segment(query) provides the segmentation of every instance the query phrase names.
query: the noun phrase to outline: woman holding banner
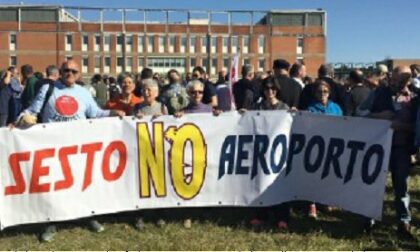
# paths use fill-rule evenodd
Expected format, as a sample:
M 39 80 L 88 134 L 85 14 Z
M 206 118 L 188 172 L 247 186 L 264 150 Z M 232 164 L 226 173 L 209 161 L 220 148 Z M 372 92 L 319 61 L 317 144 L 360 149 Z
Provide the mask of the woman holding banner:
M 317 80 L 315 83 L 315 91 L 314 98 L 315 96 L 315 101 L 309 105 L 308 110 L 313 113 L 334 116 L 343 116 L 343 112 L 339 105 L 330 100 L 331 87 L 326 81 L 322 80 Z M 315 203 L 310 203 L 308 211 L 308 216 L 315 219 L 317 218 L 317 211 Z
M 275 82 L 274 77 L 268 77 L 263 80 L 261 88 L 262 92 L 262 98 L 255 106 L 255 110 L 288 110 L 289 106 L 278 99 L 281 89 Z M 250 224 L 255 227 L 262 225 L 262 220 L 266 219 L 270 213 L 276 221 L 276 224 L 279 229 L 283 230 L 288 228 L 289 216 L 290 215 L 288 203 L 284 203 L 279 205 L 273 206 L 268 209 L 269 214 L 267 214 L 267 208 L 258 208 L 255 213 L 255 217 L 251 219 Z M 238 111 L 242 114 L 246 112 L 245 108 Z
M 328 83 L 322 80 L 317 80 L 315 83 L 315 93 L 314 95 L 316 99 L 316 101 L 315 101 L 309 105 L 308 110 L 309 111 L 313 113 L 320 114 L 336 116 L 343 116 L 343 114 L 342 110 L 339 105 L 330 100 L 331 87 Z

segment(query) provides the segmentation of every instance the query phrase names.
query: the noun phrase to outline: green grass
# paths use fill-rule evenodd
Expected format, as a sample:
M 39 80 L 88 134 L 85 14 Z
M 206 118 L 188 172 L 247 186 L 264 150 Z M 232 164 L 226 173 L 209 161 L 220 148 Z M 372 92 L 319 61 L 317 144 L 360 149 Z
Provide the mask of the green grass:
M 363 223 L 360 216 L 339 210 L 331 212 L 320 212 L 318 220 L 313 220 L 306 217 L 304 203 L 295 203 L 293 209 L 290 230 L 286 232 L 279 232 L 273 226 L 268 225 L 259 230 L 251 230 L 246 223 L 252 212 L 246 209 L 230 208 L 206 209 L 200 212 L 200 218 L 196 218 L 191 229 L 184 229 L 182 219 L 173 216 L 179 214 L 179 210 L 166 210 L 166 214 L 172 216 L 164 227 L 160 228 L 155 225 L 156 216 L 149 216 L 145 231 L 138 232 L 132 225 L 135 213 L 99 217 L 101 221 L 105 223 L 106 231 L 100 234 L 92 233 L 80 223 L 61 224 L 59 232 L 52 243 L 40 243 L 37 238 L 40 225 L 32 225 L 9 228 L 0 233 L 0 250 L 420 250 L 420 168 L 413 169 L 410 184 L 411 197 L 412 201 L 411 208 L 413 216 L 414 239 L 409 240 L 403 239 L 396 234 L 396 223 L 394 217 L 391 189 L 388 185 L 384 206 L 384 219 L 373 232 L 368 235 L 361 232 Z M 198 211 L 192 211 L 193 216 Z

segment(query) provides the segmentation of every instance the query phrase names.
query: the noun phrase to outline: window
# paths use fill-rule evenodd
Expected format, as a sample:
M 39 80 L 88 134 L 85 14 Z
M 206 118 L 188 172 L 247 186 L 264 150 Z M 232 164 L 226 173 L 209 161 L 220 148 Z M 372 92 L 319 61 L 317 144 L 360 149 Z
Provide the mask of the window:
M 192 70 L 196 65 L 196 58 L 191 58 L 190 61 L 190 69 Z
M 237 36 L 233 36 L 231 39 L 231 51 L 232 53 L 236 53 L 238 52 L 237 48 L 238 50 L 238 38 Z
M 130 72 L 132 71 L 133 59 L 132 57 L 127 57 L 127 61 L 125 71 Z
M 195 36 L 190 36 L 190 48 L 189 52 L 192 53 L 194 53 L 195 52 L 196 38 Z
M 153 52 L 154 42 L 154 36 L 148 36 L 148 46 L 147 50 L 150 54 L 151 53 Z
M 217 70 L 217 58 L 212 58 L 211 63 L 210 73 L 211 75 L 215 75 Z
M 104 46 L 104 50 L 105 52 L 109 52 L 110 48 L 110 35 L 106 34 L 108 35 L 104 35 L 104 41 L 103 39 Z
M 260 53 L 260 54 L 265 52 L 265 37 L 263 36 L 259 36 L 258 41 L 258 53 Z
M 124 40 L 123 35 L 119 34 L 121 35 L 117 35 L 117 43 L 116 47 L 117 45 L 116 50 L 118 52 L 122 52 L 123 40 Z
M 125 47 L 126 45 L 125 51 L 127 52 L 131 52 L 132 50 L 133 43 L 133 39 L 132 35 L 126 35 L 125 38 L 126 42 L 125 40 Z
M 82 60 L 82 73 L 88 73 L 88 69 L 89 61 L 87 57 L 84 57 Z
M 13 66 L 17 66 L 17 58 L 14 54 L 13 56 L 10 56 L 10 64 L 8 65 Z
M 16 50 L 16 34 L 12 34 L 14 33 L 10 34 L 10 40 L 9 49 L 12 50 Z
M 223 40 L 222 53 L 226 53 L 228 52 L 227 47 L 228 49 L 229 39 L 228 37 L 223 37 Z
M 138 53 L 142 53 L 144 50 L 144 37 L 142 35 L 138 35 Z
M 211 53 L 216 53 L 217 51 L 217 37 L 211 37 L 211 42 L 210 40 L 211 46 L 211 50 L 210 48 Z
M 243 61 L 243 65 L 249 65 L 250 63 L 249 58 L 244 58 Z
M 250 40 L 249 36 L 243 36 L 242 39 L 242 52 L 245 53 L 249 53 L 249 48 Z
M 227 69 L 229 69 L 229 58 L 223 58 L 223 67 Z
M 148 58 L 148 67 L 153 68 L 154 72 L 161 73 L 166 73 L 171 69 L 176 69 L 177 71 L 181 73 L 185 72 L 185 58 L 161 57 L 155 57 L 151 58 Z
M 83 35 L 82 38 L 82 51 L 88 51 L 88 35 Z
M 137 71 L 140 72 L 141 72 L 144 66 L 144 58 L 142 57 L 138 57 L 138 67 Z
M 99 56 L 95 56 L 95 61 L 94 72 L 96 73 L 100 73 L 100 58 Z
M 117 57 L 117 70 L 116 68 L 117 73 L 121 73 L 123 70 L 124 62 L 124 58 L 122 57 Z
M 266 59 L 262 58 L 257 62 L 259 62 L 258 65 L 258 71 L 264 71 L 265 65 L 265 60 Z
M 173 35 L 169 36 L 169 48 L 168 48 L 170 53 L 173 53 L 174 52 L 175 44 L 175 37 L 176 36 Z
M 298 56 L 296 59 L 297 62 L 301 64 L 305 63 L 304 62 L 304 58 L 302 56 Z
M 181 38 L 180 52 L 183 53 L 185 53 L 185 49 L 187 45 L 187 39 L 185 35 L 182 35 Z
M 159 53 L 163 53 L 164 52 L 165 44 L 165 37 L 161 36 L 159 36 Z
M 106 73 L 110 73 L 111 62 L 111 58 L 108 56 L 104 58 L 104 72 Z
M 202 66 L 205 70 L 207 72 L 209 62 L 207 58 L 203 58 L 202 61 Z
M 100 47 L 101 39 L 100 35 L 95 35 L 94 40 L 94 51 L 96 52 L 100 51 Z
M 67 34 L 65 37 L 65 50 L 68 51 L 72 51 L 72 34 Z
M 201 52 L 204 53 L 208 53 L 208 38 L 206 37 L 201 37 Z
M 296 53 L 299 54 L 303 54 L 303 50 L 304 40 L 303 36 L 299 36 L 298 38 L 297 36 L 297 44 Z

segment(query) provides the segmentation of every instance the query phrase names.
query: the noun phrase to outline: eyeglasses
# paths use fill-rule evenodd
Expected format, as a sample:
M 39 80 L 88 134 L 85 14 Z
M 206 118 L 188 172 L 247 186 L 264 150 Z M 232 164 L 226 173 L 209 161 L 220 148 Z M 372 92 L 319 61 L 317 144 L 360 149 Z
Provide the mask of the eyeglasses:
M 188 92 L 192 95 L 198 95 L 198 94 L 202 95 L 203 93 L 203 91 L 199 90 L 195 90 Z
M 70 73 L 70 71 L 73 75 L 77 75 L 75 74 L 79 73 L 79 71 L 74 69 L 66 68 L 62 70 L 64 71 L 62 72 L 66 73 Z

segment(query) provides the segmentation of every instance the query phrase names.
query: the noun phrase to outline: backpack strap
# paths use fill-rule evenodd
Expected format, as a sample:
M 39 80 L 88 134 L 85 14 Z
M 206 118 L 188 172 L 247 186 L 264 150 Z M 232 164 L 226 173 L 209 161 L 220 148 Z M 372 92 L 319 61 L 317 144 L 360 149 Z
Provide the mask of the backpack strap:
M 53 92 L 54 88 L 54 83 L 50 84 L 47 85 L 49 85 L 45 98 L 43 102 L 43 104 L 39 113 L 39 119 L 42 118 L 42 115 L 45 109 L 47 103 Z M 40 119 L 39 122 L 42 122 Z

